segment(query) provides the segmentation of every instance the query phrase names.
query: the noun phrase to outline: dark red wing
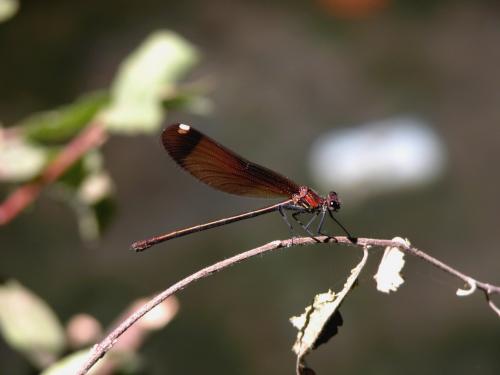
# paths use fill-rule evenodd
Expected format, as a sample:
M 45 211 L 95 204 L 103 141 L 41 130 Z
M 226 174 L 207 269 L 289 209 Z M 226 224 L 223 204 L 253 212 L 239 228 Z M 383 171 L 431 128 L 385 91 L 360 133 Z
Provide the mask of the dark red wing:
M 162 142 L 169 155 L 183 168 L 199 180 L 218 190 L 237 195 L 253 197 L 291 197 L 299 191 L 299 186 L 287 178 L 268 169 L 245 159 L 190 126 L 182 124 L 172 124 L 162 132 Z

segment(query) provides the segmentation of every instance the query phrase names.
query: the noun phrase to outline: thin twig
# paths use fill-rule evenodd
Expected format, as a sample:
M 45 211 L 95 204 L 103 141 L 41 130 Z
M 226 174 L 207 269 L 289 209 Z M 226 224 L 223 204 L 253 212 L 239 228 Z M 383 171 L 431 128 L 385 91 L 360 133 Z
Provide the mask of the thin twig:
M 36 180 L 27 183 L 19 187 L 4 200 L 0 205 L 0 225 L 5 225 L 13 219 L 35 200 L 45 186 L 55 181 L 86 153 L 90 150 L 102 144 L 106 137 L 106 131 L 100 122 L 96 121 L 91 123 L 66 146 L 47 166 Z
M 489 305 L 500 318 L 500 310 L 491 300 L 491 296 L 494 294 L 500 294 L 500 286 L 497 286 L 477 280 L 463 273 L 426 253 L 412 246 L 407 246 L 402 243 L 395 241 L 364 238 L 360 238 L 357 243 L 381 247 L 385 247 L 389 246 L 393 247 L 397 247 L 406 252 L 412 255 L 422 259 L 436 267 L 454 276 L 464 282 L 470 289 L 475 290 L 476 288 L 482 290 Z M 341 243 L 347 243 L 343 241 L 338 241 Z
M 345 236 L 332 237 L 320 236 L 315 238 L 305 237 L 274 241 L 259 247 L 252 249 L 216 263 L 200 270 L 176 283 L 156 296 L 131 315 L 114 329 L 99 343 L 92 348 L 86 361 L 78 371 L 78 375 L 85 375 L 93 366 L 101 358 L 110 350 L 124 332 L 147 313 L 170 296 L 183 289 L 194 282 L 212 275 L 228 267 L 253 257 L 279 249 L 300 245 L 310 245 L 319 243 L 337 243 L 360 247 L 368 247 L 372 249 L 376 247 L 397 247 L 408 253 L 424 260 L 461 280 L 471 287 L 473 286 L 483 291 L 491 308 L 500 316 L 500 309 L 491 302 L 492 294 L 500 294 L 500 287 L 479 281 L 468 276 L 414 247 L 405 245 L 402 242 L 382 239 L 358 238 L 355 243 Z

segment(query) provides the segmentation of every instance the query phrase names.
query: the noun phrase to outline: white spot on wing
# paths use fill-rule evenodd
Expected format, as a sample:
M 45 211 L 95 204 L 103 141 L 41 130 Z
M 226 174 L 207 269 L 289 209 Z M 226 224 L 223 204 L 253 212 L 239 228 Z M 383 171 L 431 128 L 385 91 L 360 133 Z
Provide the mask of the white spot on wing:
M 185 124 L 179 124 L 178 129 L 178 133 L 181 134 L 187 134 L 190 130 L 190 126 Z

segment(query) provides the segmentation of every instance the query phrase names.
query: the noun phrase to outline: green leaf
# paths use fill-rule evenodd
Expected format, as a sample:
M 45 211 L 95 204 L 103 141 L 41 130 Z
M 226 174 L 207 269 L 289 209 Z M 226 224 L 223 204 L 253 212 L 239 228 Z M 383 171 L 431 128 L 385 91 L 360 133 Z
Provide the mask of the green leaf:
M 90 349 L 83 349 L 66 356 L 61 359 L 44 370 L 40 375 L 62 375 L 75 374 L 83 365 L 88 357 Z M 99 373 L 99 369 L 110 365 L 110 356 L 108 355 L 97 362 L 92 368 L 91 373 Z
M 19 2 L 16 0 L 0 0 L 0 22 L 4 22 L 14 16 L 17 12 L 19 8 Z
M 124 374 L 134 374 L 139 373 L 140 359 L 138 355 L 134 352 L 128 351 L 119 351 L 113 350 L 109 352 L 94 365 L 88 373 L 91 374 L 98 374 L 102 372 L 101 369 L 107 374 L 123 373 Z M 88 357 L 91 349 L 83 349 L 66 356 L 43 371 L 39 375 L 61 375 L 76 374 L 84 364 Z
M 112 103 L 103 115 L 102 119 L 111 131 L 130 134 L 141 133 L 151 133 L 158 129 L 163 117 L 162 99 L 165 92 L 171 92 L 174 83 L 197 62 L 197 52 L 189 43 L 175 33 L 165 31 L 161 31 L 153 34 L 134 52 L 121 64 L 118 74 L 112 85 Z
M 368 250 L 364 248 L 363 258 L 355 268 L 351 270 L 351 274 L 348 278 L 342 290 L 338 293 L 330 291 L 316 295 L 312 304 L 306 307 L 305 312 L 301 315 L 290 319 L 291 323 L 299 330 L 296 341 L 293 347 L 293 351 L 297 354 L 297 373 L 305 373 L 313 371 L 305 365 L 304 357 L 312 350 L 316 349 L 320 345 L 328 341 L 332 336 L 336 334 L 339 326 L 342 325 L 342 319 L 338 311 L 339 306 L 356 283 L 360 273 L 365 265 L 368 257 Z
M 40 375 L 61 375 L 72 374 L 76 373 L 79 369 L 84 363 L 87 358 L 89 352 L 89 348 L 84 350 L 81 350 L 64 357 L 44 370 Z M 104 358 L 95 365 L 94 369 L 95 369 L 103 365 Z
M 11 280 L 0 286 L 0 328 L 6 342 L 15 349 L 21 352 L 36 366 L 40 368 L 45 367 L 57 358 L 65 346 L 65 337 L 63 328 L 54 313 L 46 303 L 33 293 L 15 281 Z
M 0 133 L 0 181 L 17 182 L 26 181 L 36 176 L 44 166 L 49 156 L 47 150 L 41 147 L 35 145 L 17 137 L 8 137 L 2 138 Z
M 186 92 L 179 92 L 178 95 L 170 97 L 166 97 L 162 102 L 163 107 L 167 110 L 186 109 L 193 113 L 200 115 L 206 115 L 212 112 L 212 102 L 207 98 L 198 94 Z
M 196 81 L 174 87 L 172 87 L 170 91 L 164 90 L 162 97 L 162 105 L 165 110 L 171 110 L 186 109 L 191 112 L 201 115 L 209 115 L 212 111 L 213 103 L 205 95 L 214 88 L 214 83 L 210 78 L 203 78 Z
M 97 239 L 109 223 L 115 212 L 114 188 L 112 180 L 108 173 L 104 170 L 102 158 L 101 154 L 96 150 L 94 150 L 70 168 L 51 188 L 54 197 L 61 200 L 73 209 L 77 217 L 80 234 L 82 238 L 87 241 L 92 241 Z
M 109 175 L 104 171 L 92 174 L 87 177 L 79 188 L 73 202 L 73 206 L 77 215 L 79 226 L 80 234 L 83 239 L 87 241 L 92 241 L 96 240 L 107 226 L 114 215 L 116 206 L 113 196 L 113 184 Z
M 33 114 L 18 124 L 25 136 L 31 140 L 41 143 L 59 143 L 67 141 L 83 129 L 109 101 L 109 97 L 107 93 L 100 91 L 83 96 L 72 103 L 61 107 L 57 109 Z

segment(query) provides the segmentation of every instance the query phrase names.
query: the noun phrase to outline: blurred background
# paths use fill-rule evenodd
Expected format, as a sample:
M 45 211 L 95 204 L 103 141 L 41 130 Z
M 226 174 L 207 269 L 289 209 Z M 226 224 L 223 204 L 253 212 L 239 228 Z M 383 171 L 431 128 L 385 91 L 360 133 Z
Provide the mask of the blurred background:
M 0 120 L 7 129 L 33 113 L 68 104 L 87 92 L 109 87 L 122 61 L 156 30 L 167 29 L 178 34 L 197 51 L 197 61 L 180 83 L 203 85 L 201 106 L 167 111 L 164 121 L 189 123 L 243 155 L 323 193 L 335 189 L 344 203 L 338 217 L 356 236 L 382 238 L 405 237 L 420 248 L 480 280 L 500 284 L 499 220 L 500 160 L 500 3 L 493 1 L 327 0 L 305 1 L 152 1 L 86 1 L 22 1 L 16 15 L 0 25 Z M 168 158 L 159 141 L 160 127 L 147 134 L 113 134 L 102 148 L 102 161 L 112 181 L 114 215 L 98 238 L 83 240 L 75 211 L 46 188 L 35 204 L 0 229 L 1 277 L 17 281 L 46 302 L 64 326 L 75 314 L 88 313 L 108 328 L 135 299 L 154 294 L 208 264 L 290 234 L 277 214 L 181 238 L 139 254 L 128 250 L 131 242 L 161 233 L 264 206 L 271 202 L 235 197 L 210 189 L 183 172 Z M 296 333 L 287 318 L 300 314 L 316 293 L 341 288 L 352 267 L 362 258 L 359 249 L 324 245 L 305 248 L 295 248 L 245 262 L 191 286 L 179 294 L 179 312 L 169 325 L 149 336 L 139 350 L 140 359 L 133 374 L 294 374 L 295 359 L 291 349 Z M 417 259 L 407 258 L 406 282 L 397 294 L 385 295 L 375 291 L 373 277 L 381 251 L 375 251 L 354 290 L 342 306 L 344 325 L 337 336 L 310 356 L 309 363 L 320 374 L 500 374 L 500 334 L 498 320 L 479 294 L 459 300 L 454 294 L 460 283 Z M 4 339 L 0 339 L 0 374 L 31 374 L 39 371 Z M 0 184 L 2 201 L 19 185 Z

